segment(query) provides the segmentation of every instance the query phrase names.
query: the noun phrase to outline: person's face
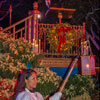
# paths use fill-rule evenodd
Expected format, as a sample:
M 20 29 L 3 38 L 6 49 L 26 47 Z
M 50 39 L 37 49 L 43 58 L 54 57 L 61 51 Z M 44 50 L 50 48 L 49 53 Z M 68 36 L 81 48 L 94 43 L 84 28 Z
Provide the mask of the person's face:
M 36 88 L 37 84 L 37 76 L 35 72 L 33 72 L 31 76 L 27 79 L 25 79 L 26 87 L 27 88 L 30 90 L 34 90 L 32 89 Z

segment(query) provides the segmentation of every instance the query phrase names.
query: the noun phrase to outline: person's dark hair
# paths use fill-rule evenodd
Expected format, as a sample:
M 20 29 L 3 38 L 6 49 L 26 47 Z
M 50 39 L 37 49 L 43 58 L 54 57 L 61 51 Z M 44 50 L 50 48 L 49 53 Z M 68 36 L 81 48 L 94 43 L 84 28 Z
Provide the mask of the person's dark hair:
M 33 70 L 31 69 L 24 69 L 23 71 L 19 76 L 18 81 L 16 86 L 14 95 L 12 96 L 12 100 L 16 100 L 17 95 L 21 92 L 25 90 L 25 79 L 28 79 L 32 74 L 33 72 L 37 73 Z

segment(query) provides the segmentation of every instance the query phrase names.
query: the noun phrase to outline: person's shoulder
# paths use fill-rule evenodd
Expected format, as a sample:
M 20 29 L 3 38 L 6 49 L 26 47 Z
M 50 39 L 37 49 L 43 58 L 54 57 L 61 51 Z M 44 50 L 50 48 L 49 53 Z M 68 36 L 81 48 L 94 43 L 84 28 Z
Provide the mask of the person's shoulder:
M 28 93 L 25 91 L 21 92 L 20 92 L 17 97 L 16 100 L 30 100 L 29 97 Z
M 35 92 L 37 95 L 42 96 L 42 94 L 38 92 Z
M 44 100 L 42 94 L 38 92 L 36 92 L 37 97 L 41 98 L 38 100 Z

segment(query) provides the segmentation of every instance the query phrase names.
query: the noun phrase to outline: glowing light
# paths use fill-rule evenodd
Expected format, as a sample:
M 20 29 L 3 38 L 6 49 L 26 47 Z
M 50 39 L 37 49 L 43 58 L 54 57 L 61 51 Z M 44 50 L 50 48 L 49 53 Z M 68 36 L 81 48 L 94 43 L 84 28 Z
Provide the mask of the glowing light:
M 37 17 L 40 18 L 41 17 L 39 13 Z
M 89 68 L 89 64 L 86 64 L 86 67 Z

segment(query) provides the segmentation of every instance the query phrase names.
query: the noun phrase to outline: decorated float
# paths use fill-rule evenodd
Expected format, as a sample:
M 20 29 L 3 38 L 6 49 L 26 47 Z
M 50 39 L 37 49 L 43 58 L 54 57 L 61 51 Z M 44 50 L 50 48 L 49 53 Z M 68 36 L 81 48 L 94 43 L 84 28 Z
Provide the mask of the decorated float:
M 29 65 L 28 69 L 29 68 L 33 68 L 37 72 L 38 76 L 38 81 L 39 81 L 38 85 L 36 89 L 43 94 L 44 98 L 48 98 L 49 95 L 57 90 L 63 93 L 62 100 L 78 100 L 76 99 L 85 100 L 91 100 L 93 96 L 94 97 L 98 98 L 98 91 L 96 91 L 96 82 L 95 78 L 91 77 L 92 75 L 96 75 L 95 66 L 95 55 L 91 55 L 90 51 L 89 50 L 89 41 L 85 39 L 85 23 L 82 24 L 84 25 L 72 25 L 68 23 L 61 23 L 62 15 L 63 14 L 67 13 L 67 17 L 68 17 L 68 13 L 71 17 L 75 9 L 56 8 L 52 7 L 50 9 L 50 13 L 58 13 L 59 23 L 55 24 L 47 24 L 39 23 L 38 20 L 40 13 L 38 10 L 38 3 L 36 2 L 32 4 L 34 8 L 35 9 L 29 12 L 29 16 L 14 24 L 0 31 L 0 100 L 8 100 L 14 92 L 14 88 L 17 80 L 18 73 L 24 68 Z M 67 67 L 69 68 L 68 72 L 66 69 L 65 77 L 61 77 L 56 74 L 58 73 L 53 72 L 48 68 L 51 67 Z M 75 67 L 79 68 L 78 69 L 79 73 L 78 73 L 72 77 L 70 77 L 70 75 Z M 19 29 L 15 28 L 19 25 L 19 27 L 22 22 L 25 25 Z

